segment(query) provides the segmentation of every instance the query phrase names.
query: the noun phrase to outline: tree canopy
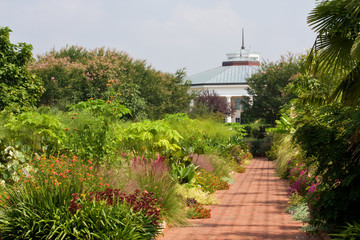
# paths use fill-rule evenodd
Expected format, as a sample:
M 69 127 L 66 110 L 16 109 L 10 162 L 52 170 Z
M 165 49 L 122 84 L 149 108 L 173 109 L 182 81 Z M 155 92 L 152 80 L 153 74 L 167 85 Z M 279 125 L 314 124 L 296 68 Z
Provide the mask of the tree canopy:
M 288 103 L 294 96 L 293 94 L 289 94 L 285 91 L 285 87 L 289 84 L 291 77 L 299 72 L 300 68 L 300 59 L 291 55 L 286 59 L 284 56 L 279 62 L 263 62 L 257 73 L 253 74 L 250 78 L 246 79 L 250 87 L 247 90 L 249 95 L 252 96 L 253 100 L 246 103 L 244 111 L 242 114 L 243 122 L 248 123 L 253 122 L 258 119 L 264 119 L 266 124 L 274 125 L 276 120 L 277 120 L 281 117 L 280 111 L 281 107 Z
M 135 60 L 126 53 L 115 50 L 111 50 L 102 48 L 91 50 L 87 50 L 81 47 L 75 46 L 70 46 L 57 51 L 54 50 L 38 57 L 38 60 L 30 66 L 30 70 L 40 76 L 43 81 L 46 90 L 41 99 L 41 104 L 45 105 L 56 106 L 61 109 L 65 109 L 67 105 L 72 104 L 92 98 L 110 101 L 116 100 L 131 110 L 133 114 L 133 118 L 140 119 L 150 118 L 157 119 L 168 113 L 186 112 L 189 107 L 192 96 L 188 94 L 189 84 L 185 79 L 186 75 L 183 70 L 179 70 L 176 74 L 164 73 L 154 69 L 142 60 Z
M 12 44 L 10 41 L 10 34 L 11 30 L 7 27 L 0 27 L 0 110 L 2 110 L 6 107 L 10 107 L 15 111 L 22 107 L 30 107 L 36 105 L 36 104 L 44 90 L 41 80 L 34 74 L 30 72 L 27 68 L 30 62 L 33 60 L 31 50 L 32 52 L 32 46 L 26 43 Z

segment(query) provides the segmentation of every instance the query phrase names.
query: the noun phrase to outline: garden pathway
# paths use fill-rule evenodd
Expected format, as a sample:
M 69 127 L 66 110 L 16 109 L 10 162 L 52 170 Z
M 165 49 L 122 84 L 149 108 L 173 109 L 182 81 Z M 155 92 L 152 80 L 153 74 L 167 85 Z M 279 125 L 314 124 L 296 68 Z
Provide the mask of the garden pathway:
M 159 236 L 156 240 L 197 240 L 254 239 L 258 240 L 263 239 L 272 239 L 276 240 L 285 239 L 312 239 L 298 229 L 302 226 L 302 223 L 291 220 L 291 216 L 284 212 L 288 202 L 286 181 L 282 180 L 275 176 L 274 169 L 274 163 L 264 158 L 254 158 L 248 167 L 246 173 L 238 174 L 234 175 L 235 181 L 231 186 L 229 190 L 218 191 L 216 194 L 220 201 L 220 205 L 207 206 L 211 209 L 211 218 L 191 220 L 192 226 L 168 228 L 164 230 L 164 236 Z

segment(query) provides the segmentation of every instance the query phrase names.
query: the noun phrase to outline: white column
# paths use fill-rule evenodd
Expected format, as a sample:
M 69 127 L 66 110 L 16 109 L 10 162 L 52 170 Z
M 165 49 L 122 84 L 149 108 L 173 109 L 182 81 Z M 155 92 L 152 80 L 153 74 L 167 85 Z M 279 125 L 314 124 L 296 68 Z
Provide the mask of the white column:
M 227 103 L 230 108 L 231 106 L 231 96 L 227 96 Z M 227 116 L 226 117 L 226 122 L 230 123 L 231 122 L 232 122 L 231 116 L 229 115 Z
M 194 99 L 192 99 L 190 103 L 190 108 L 191 110 L 194 106 Z

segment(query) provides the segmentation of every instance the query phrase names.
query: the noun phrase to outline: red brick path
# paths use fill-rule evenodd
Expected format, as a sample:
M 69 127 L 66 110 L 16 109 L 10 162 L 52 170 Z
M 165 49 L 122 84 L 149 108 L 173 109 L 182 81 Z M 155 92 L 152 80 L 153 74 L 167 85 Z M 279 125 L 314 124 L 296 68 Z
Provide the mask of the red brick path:
M 210 206 L 212 215 L 210 219 L 203 219 L 191 220 L 192 226 L 184 227 L 170 228 L 164 229 L 164 237 L 160 236 L 157 240 L 195 240 L 254 239 L 258 240 L 263 239 L 308 239 L 305 233 L 298 230 L 303 224 L 291 220 L 291 216 L 284 212 L 288 202 L 287 191 L 287 183 L 274 175 L 274 163 L 263 158 L 255 158 L 247 168 L 246 173 L 238 174 L 234 175 L 235 181 L 231 186 L 229 190 L 219 191 L 216 193 L 220 201 L 220 205 Z

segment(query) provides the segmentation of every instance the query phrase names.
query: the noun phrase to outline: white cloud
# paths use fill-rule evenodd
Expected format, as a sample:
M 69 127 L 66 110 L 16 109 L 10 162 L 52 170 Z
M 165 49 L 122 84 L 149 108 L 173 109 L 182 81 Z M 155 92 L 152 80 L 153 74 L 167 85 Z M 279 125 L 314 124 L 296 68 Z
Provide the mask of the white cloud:
M 187 4 L 178 4 L 173 10 L 171 17 L 165 20 L 151 19 L 147 19 L 144 24 L 147 35 L 154 41 L 158 41 L 158 37 L 160 34 L 163 43 L 176 46 L 190 44 L 203 44 L 204 39 L 210 42 L 215 38 L 233 37 L 234 32 L 241 32 L 240 22 L 241 24 L 241 18 L 228 6 L 223 4 L 219 4 L 211 8 L 202 8 Z

